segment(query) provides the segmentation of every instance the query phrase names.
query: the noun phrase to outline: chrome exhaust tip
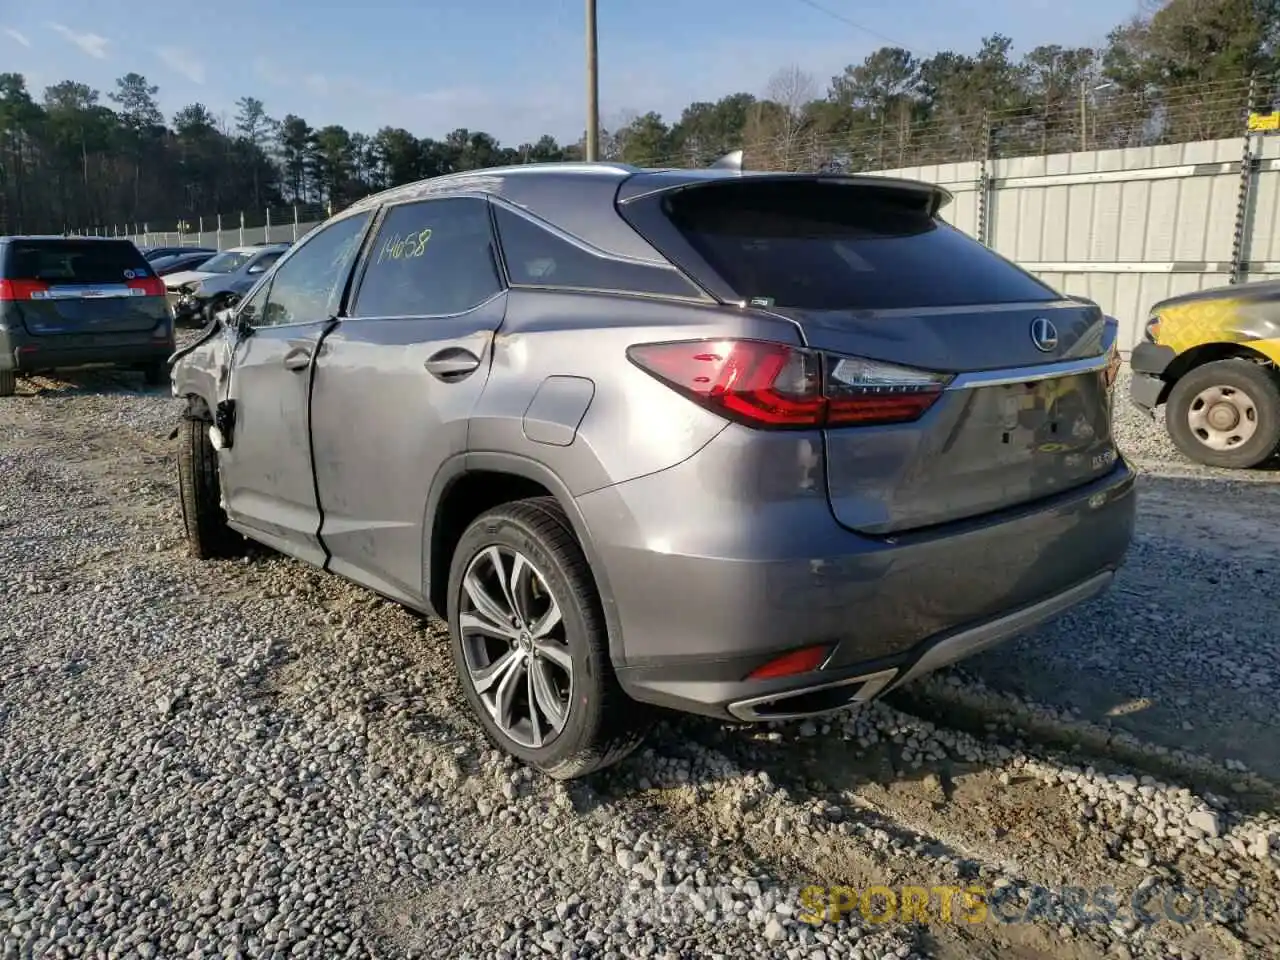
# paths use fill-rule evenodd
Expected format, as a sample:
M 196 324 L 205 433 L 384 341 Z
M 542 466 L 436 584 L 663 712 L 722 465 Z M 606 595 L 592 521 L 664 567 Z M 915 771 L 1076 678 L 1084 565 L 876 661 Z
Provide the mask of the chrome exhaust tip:
M 854 704 L 869 702 L 888 686 L 899 672 L 897 667 L 880 672 L 823 683 L 734 702 L 727 707 L 728 712 L 737 719 L 747 722 L 781 721 L 810 718 L 835 712 Z

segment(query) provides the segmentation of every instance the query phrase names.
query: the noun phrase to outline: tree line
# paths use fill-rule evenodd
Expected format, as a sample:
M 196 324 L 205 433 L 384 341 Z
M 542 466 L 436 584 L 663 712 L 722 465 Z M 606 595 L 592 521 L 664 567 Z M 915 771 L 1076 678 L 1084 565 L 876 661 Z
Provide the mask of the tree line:
M 1280 57 L 1280 0 L 1171 0 L 1114 28 L 1101 48 L 1043 45 L 1015 57 L 1009 36 L 986 37 L 975 52 L 942 51 L 926 58 L 899 47 L 882 47 L 824 84 L 798 67 L 781 67 L 760 94 L 743 92 L 689 105 L 671 122 L 654 111 L 616 116 L 601 135 L 601 157 L 641 165 L 704 164 L 741 147 L 750 168 L 862 170 L 1017 155 L 1230 137 L 1242 133 L 1246 108 L 1268 109 Z M 20 73 L 0 73 L 0 232 L 60 232 L 97 225 L 150 223 L 152 229 L 172 229 L 177 221 L 300 205 L 310 210 L 339 208 L 374 190 L 446 173 L 508 164 L 581 159 L 584 139 L 563 144 L 550 135 L 513 147 L 488 133 L 461 126 L 439 139 L 391 126 L 366 135 L 335 124 L 315 128 L 301 116 L 271 117 L 262 99 L 244 95 L 230 117 L 216 115 L 202 102 L 185 106 L 166 121 L 157 104 L 158 87 L 136 72 L 123 75 L 107 95 L 71 79 L 49 86 L 37 97 Z

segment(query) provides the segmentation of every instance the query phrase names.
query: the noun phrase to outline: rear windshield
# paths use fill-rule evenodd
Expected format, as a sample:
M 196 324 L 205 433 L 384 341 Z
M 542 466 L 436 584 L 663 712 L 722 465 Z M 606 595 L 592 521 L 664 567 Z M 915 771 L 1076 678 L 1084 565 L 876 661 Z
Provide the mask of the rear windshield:
M 926 308 L 1058 299 L 1056 292 L 975 240 L 928 214 L 917 197 L 886 189 L 802 180 L 789 182 L 712 184 L 679 192 L 664 202 L 667 216 L 719 276 L 742 298 L 782 307 L 816 310 Z
M 38 280 L 53 284 L 92 284 L 125 283 L 131 279 L 152 274 L 147 262 L 132 242 L 97 240 L 18 240 L 7 243 L 3 274 L 8 279 Z

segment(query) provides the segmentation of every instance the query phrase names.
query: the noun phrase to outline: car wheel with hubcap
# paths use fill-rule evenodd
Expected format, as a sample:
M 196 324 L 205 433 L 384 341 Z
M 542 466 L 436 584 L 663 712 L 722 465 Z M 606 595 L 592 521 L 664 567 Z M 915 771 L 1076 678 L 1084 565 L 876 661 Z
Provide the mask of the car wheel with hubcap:
M 534 498 L 503 505 L 481 515 L 463 532 L 450 567 L 448 615 L 453 656 L 463 692 L 490 742 L 556 779 L 573 779 L 618 762 L 643 740 L 642 708 L 624 695 L 612 670 L 602 608 L 587 561 L 564 513 L 553 498 Z
M 1280 446 L 1280 386 L 1275 371 L 1262 364 L 1242 357 L 1205 364 L 1190 371 L 1177 381 L 1170 393 L 1166 406 L 1166 424 L 1172 440 L 1183 454 L 1202 464 L 1227 468 L 1246 469 L 1259 465 L 1275 454 Z

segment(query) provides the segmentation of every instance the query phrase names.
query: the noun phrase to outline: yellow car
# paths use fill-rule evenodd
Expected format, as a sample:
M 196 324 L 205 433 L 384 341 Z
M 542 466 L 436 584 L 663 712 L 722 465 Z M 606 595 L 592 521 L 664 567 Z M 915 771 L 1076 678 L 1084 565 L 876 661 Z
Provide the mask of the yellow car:
M 1166 427 L 1176 447 L 1189 458 L 1206 465 L 1242 469 L 1258 466 L 1280 451 L 1280 280 L 1215 288 L 1163 300 L 1152 307 L 1142 339 L 1131 352 L 1130 396 L 1135 405 L 1154 416 L 1156 406 L 1164 404 Z

